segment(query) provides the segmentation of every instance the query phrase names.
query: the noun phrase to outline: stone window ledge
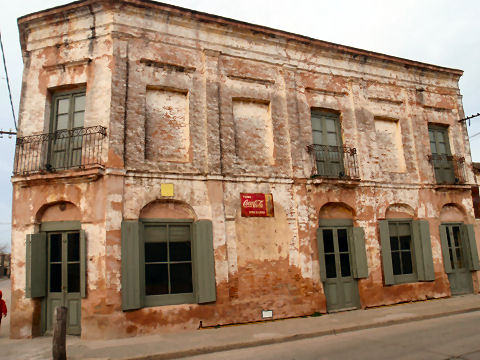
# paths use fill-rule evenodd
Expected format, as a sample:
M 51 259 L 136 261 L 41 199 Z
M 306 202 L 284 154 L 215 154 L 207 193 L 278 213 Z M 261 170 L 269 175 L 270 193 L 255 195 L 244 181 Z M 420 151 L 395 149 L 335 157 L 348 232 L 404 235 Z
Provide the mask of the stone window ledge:
M 353 179 L 331 178 L 327 178 L 318 177 L 311 179 L 307 180 L 307 184 L 311 184 L 315 185 L 320 184 L 329 184 L 347 187 L 354 187 L 360 185 L 361 181 L 360 179 Z
M 43 172 L 34 174 L 13 176 L 11 180 L 13 184 L 23 187 L 42 184 L 63 183 L 78 183 L 91 182 L 95 181 L 104 175 L 104 167 L 100 165 L 96 165 L 83 168 L 70 169 L 53 172 Z
M 470 190 L 473 184 L 435 184 L 432 186 L 434 190 L 439 191 L 449 191 L 454 190 L 463 191 Z

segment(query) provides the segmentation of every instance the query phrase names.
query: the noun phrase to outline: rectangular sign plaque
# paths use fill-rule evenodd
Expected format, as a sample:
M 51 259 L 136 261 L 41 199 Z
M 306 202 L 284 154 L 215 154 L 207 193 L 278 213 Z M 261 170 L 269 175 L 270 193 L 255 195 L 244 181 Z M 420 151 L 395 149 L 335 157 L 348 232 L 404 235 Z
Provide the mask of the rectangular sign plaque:
M 272 194 L 254 193 L 240 193 L 241 201 L 241 211 L 243 217 L 274 217 L 274 209 L 273 198 Z

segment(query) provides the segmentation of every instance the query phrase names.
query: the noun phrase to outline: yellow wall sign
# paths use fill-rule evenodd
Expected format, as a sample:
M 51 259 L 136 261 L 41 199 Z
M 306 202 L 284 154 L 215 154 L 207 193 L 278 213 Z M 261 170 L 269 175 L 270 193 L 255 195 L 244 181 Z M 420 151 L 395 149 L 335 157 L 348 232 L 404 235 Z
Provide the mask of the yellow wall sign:
M 174 185 L 172 184 L 161 184 L 161 196 L 170 197 L 174 196 Z

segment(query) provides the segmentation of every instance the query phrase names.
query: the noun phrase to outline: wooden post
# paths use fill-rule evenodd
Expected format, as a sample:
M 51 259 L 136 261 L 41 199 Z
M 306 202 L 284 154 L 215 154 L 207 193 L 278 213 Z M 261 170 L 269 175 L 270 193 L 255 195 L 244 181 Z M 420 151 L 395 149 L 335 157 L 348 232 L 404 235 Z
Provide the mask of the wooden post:
M 53 340 L 52 349 L 53 360 L 66 360 L 66 324 L 67 308 L 62 306 L 56 308 L 56 322 L 54 328 Z

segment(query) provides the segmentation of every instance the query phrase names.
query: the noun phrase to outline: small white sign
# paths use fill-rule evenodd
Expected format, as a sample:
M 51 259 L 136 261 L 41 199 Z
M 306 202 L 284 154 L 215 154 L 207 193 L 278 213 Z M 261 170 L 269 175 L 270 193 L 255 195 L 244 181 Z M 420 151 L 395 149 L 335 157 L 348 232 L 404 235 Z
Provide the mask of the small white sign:
M 273 316 L 273 311 L 271 310 L 262 310 L 262 318 L 264 319 L 268 318 L 272 318 Z

